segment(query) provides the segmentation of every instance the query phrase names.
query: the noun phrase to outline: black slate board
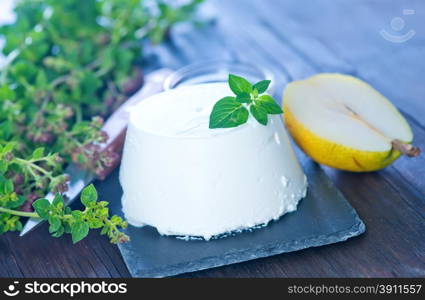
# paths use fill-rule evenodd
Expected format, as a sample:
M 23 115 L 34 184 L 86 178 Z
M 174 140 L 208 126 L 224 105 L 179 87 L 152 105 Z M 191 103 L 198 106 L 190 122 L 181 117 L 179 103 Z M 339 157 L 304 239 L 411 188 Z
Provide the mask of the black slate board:
M 313 247 L 344 241 L 351 237 L 362 234 L 365 230 L 365 225 L 351 206 L 318 165 L 301 154 L 301 163 L 309 182 L 307 197 L 300 202 L 297 211 L 290 213 L 262 228 L 235 234 L 229 237 L 207 241 L 199 240 L 186 241 L 172 237 L 160 236 L 153 227 L 138 228 L 130 226 L 124 231 L 131 237 L 131 242 L 118 245 L 124 260 L 132 276 L 137 277 L 162 277 L 211 268 Z M 106 180 L 98 185 L 104 196 L 110 200 L 112 213 L 122 215 L 120 200 L 122 192 L 118 179 L 118 170 Z

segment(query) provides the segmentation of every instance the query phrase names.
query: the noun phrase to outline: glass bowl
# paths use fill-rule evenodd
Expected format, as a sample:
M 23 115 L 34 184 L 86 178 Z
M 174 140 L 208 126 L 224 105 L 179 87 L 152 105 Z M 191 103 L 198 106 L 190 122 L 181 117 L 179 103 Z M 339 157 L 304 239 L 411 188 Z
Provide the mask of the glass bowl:
M 267 79 L 272 81 L 268 89 L 269 93 L 273 93 L 273 87 L 274 77 L 272 72 L 266 69 L 258 67 L 249 63 L 238 61 L 208 60 L 206 61 L 198 62 L 186 66 L 172 73 L 164 82 L 164 90 L 169 90 L 184 85 L 189 85 L 205 83 L 222 82 L 227 82 L 229 74 L 232 74 L 244 77 L 253 84 L 261 80 Z

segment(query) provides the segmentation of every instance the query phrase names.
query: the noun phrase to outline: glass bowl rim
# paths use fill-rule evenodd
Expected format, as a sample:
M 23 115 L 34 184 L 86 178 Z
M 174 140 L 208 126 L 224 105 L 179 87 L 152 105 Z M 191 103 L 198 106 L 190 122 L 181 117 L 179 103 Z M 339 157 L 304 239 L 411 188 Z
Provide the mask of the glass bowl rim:
M 164 91 L 170 90 L 175 88 L 186 78 L 197 77 L 202 70 L 204 70 L 203 74 L 215 74 L 214 70 L 220 69 L 220 66 L 229 69 L 233 68 L 248 69 L 259 74 L 263 78 L 259 80 L 271 80 L 271 83 L 269 89 L 273 91 L 274 83 L 274 76 L 273 72 L 269 69 L 252 64 L 252 63 L 241 60 L 232 60 L 212 59 L 208 59 L 210 60 L 205 60 L 194 62 L 180 68 L 173 72 L 164 80 L 163 87 Z M 234 74 L 237 75 L 243 76 L 243 74 Z M 253 81 L 252 84 L 256 84 Z

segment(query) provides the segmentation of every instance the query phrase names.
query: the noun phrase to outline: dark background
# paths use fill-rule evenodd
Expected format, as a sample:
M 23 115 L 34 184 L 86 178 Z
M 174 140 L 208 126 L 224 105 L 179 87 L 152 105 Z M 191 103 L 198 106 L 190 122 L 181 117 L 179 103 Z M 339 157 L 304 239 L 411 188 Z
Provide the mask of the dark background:
M 321 72 L 341 72 L 360 77 L 370 83 L 390 99 L 403 113 L 411 125 L 415 135 L 415 144 L 425 150 L 425 3 L 421 1 L 346 1 L 220 0 L 207 2 L 204 8 L 206 13 L 216 17 L 216 21 L 201 28 L 181 26 L 172 32 L 171 41 L 151 49 L 152 55 L 148 63 L 150 69 L 161 66 L 176 68 L 204 59 L 240 59 L 271 68 L 278 78 L 278 90 L 282 91 L 288 81 L 299 79 Z M 186 277 L 281 277 L 358 276 L 362 277 L 425 276 L 425 159 L 423 155 L 415 159 L 401 158 L 394 164 L 379 172 L 360 174 L 324 169 L 366 223 L 367 231 L 362 236 L 341 243 L 184 275 Z M 0 277 L 126 277 L 130 276 L 117 248 L 95 232 L 74 246 L 69 237 L 56 239 L 49 237 L 46 224 L 21 239 L 13 232 L 0 237 Z M 400 36 L 414 29 L 414 36 L 408 41 L 397 43 L 384 39 L 380 33 L 382 29 L 395 36 Z M 400 19 L 390 22 L 400 16 L 405 22 L 404 28 L 400 28 Z M 107 200 L 100 189 L 101 197 Z

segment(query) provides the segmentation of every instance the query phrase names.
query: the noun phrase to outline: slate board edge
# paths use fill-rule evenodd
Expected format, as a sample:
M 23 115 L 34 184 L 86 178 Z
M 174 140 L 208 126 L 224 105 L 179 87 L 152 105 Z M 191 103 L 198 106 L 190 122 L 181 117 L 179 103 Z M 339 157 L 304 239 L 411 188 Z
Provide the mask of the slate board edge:
M 345 241 L 350 238 L 361 235 L 366 229 L 365 225 L 354 210 L 356 223 L 348 229 L 333 233 L 314 237 L 303 240 L 295 240 L 284 243 L 278 243 L 271 245 L 262 245 L 257 248 L 247 249 L 230 253 L 224 256 L 220 256 L 219 264 L 216 257 L 208 257 L 195 261 L 187 262 L 156 269 L 145 270 L 139 270 L 135 269 L 124 260 L 127 267 L 131 273 L 132 277 L 155 278 L 167 277 L 185 273 L 203 270 L 223 266 L 275 255 L 279 254 L 292 252 L 312 247 L 316 247 Z M 124 257 L 127 250 L 124 246 L 118 245 Z

